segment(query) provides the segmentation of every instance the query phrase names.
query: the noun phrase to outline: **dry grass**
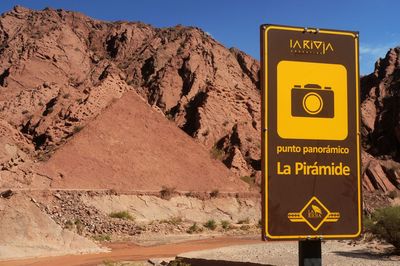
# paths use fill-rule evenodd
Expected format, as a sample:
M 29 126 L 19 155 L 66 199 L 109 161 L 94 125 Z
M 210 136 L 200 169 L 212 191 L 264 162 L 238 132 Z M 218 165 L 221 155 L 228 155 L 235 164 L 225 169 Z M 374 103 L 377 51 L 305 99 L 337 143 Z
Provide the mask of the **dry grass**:
M 128 211 L 120 211 L 118 212 L 113 212 L 109 214 L 109 217 L 113 218 L 117 218 L 125 220 L 132 220 L 133 222 L 134 218 Z

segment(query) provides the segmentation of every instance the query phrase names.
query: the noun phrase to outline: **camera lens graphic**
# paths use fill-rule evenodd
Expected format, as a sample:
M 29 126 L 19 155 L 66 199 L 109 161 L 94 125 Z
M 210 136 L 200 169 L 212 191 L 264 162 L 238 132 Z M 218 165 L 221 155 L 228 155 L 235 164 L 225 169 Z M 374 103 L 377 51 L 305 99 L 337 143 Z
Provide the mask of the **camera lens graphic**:
M 317 114 L 322 110 L 323 106 L 323 101 L 320 95 L 314 92 L 309 92 L 304 96 L 302 104 L 305 111 L 309 114 L 313 115 Z

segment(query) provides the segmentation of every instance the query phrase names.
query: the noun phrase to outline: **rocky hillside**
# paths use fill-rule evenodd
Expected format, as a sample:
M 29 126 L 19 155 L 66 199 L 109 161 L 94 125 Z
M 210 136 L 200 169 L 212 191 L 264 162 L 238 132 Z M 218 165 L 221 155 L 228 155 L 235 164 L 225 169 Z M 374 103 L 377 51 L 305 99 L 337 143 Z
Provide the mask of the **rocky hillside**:
M 247 184 L 236 177 L 219 161 L 211 159 L 209 152 L 164 117 L 152 109 L 135 92 L 128 92 L 93 120 L 78 134 L 55 152 L 48 161 L 39 163 L 38 168 L 43 175 L 51 177 L 50 188 L 66 188 L 73 189 L 78 188 L 90 190 L 102 189 L 106 188 L 121 191 L 160 191 L 163 187 L 173 193 L 173 188 L 183 191 L 210 191 L 239 192 L 247 190 Z
M 16 6 L 12 11 L 3 14 L 0 19 L 0 144 L 0 179 L 3 185 L 8 177 L 10 182 L 29 183 L 33 182 L 46 183 L 47 175 L 31 171 L 38 162 L 46 161 L 61 147 L 70 142 L 71 138 L 129 91 L 133 91 L 144 99 L 152 108 L 171 121 L 199 143 L 216 159 L 220 160 L 237 176 L 260 183 L 260 120 L 260 93 L 258 83 L 259 62 L 235 48 L 228 49 L 198 28 L 180 26 L 158 29 L 144 23 L 99 21 L 75 12 L 49 9 L 35 11 Z M 362 98 L 363 182 L 367 190 L 390 191 L 400 187 L 400 144 L 399 107 L 400 92 L 399 48 L 390 49 L 385 58 L 378 60 L 374 73 L 361 78 Z
M 12 175 L 20 182 L 28 182 L 26 176 L 37 161 L 46 161 L 58 148 L 66 143 L 77 133 L 111 104 L 116 101 L 127 91 L 136 91 L 150 105 L 203 145 L 213 157 L 222 161 L 238 176 L 260 177 L 260 92 L 257 86 L 259 63 L 238 49 L 227 49 L 204 32 L 198 28 L 177 26 L 173 28 L 158 29 L 142 23 L 120 22 L 111 23 L 92 19 L 79 13 L 49 9 L 34 11 L 17 6 L 11 11 L 4 13 L 0 19 L 0 139 L 3 144 L 0 150 L 0 178 Z
M 389 50 L 385 57 L 378 60 L 376 63 L 374 72 L 367 76 L 361 77 L 362 125 L 361 131 L 362 135 L 364 154 L 363 152 L 364 186 L 367 190 L 375 190 L 392 191 L 396 189 L 400 189 L 400 158 L 400 47 Z

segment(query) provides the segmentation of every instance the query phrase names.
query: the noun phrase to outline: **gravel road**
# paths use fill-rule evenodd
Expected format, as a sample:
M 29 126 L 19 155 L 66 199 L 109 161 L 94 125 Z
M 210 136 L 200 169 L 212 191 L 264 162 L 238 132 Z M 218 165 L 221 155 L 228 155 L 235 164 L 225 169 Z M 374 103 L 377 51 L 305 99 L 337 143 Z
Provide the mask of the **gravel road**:
M 298 265 L 298 242 L 284 241 L 286 242 L 269 242 L 258 244 L 235 246 L 221 248 L 210 250 L 191 252 L 177 255 L 185 260 L 184 261 L 190 262 L 190 259 L 199 259 L 217 261 L 244 262 L 249 262 L 264 265 Z M 348 241 L 327 241 L 322 244 L 322 261 L 323 265 L 379 265 L 379 266 L 400 265 L 400 256 L 388 255 L 387 251 L 389 246 L 374 244 L 359 244 L 355 245 Z

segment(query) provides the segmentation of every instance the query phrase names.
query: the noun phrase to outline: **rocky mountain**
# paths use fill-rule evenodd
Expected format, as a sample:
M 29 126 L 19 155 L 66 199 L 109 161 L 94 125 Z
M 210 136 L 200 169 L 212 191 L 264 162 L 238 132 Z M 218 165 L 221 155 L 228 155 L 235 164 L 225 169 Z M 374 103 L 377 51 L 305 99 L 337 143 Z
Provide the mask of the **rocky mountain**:
M 227 49 L 204 32 L 198 28 L 178 26 L 172 28 L 158 29 L 142 23 L 120 22 L 110 23 L 89 18 L 80 13 L 49 9 L 35 11 L 16 6 L 13 10 L 2 15 L 0 21 L 0 119 L 2 144 L 0 176 L 4 185 L 6 179 L 23 183 L 29 183 L 40 175 L 32 171 L 33 165 L 46 160 L 84 127 L 128 91 L 133 91 L 140 95 L 153 109 L 157 110 L 205 147 L 213 157 L 222 161 L 238 176 L 260 176 L 260 92 L 257 86 L 259 63 L 238 49 Z
M 260 137 L 261 125 L 259 78 L 259 62 L 235 48 L 227 49 L 202 30 L 194 27 L 157 28 L 138 22 L 108 22 L 96 20 L 75 12 L 49 9 L 34 11 L 18 6 L 0 17 L 0 144 L 0 180 L 3 185 L 17 183 L 26 184 L 34 182 L 45 183 L 49 176 L 41 171 L 34 170 L 37 165 L 41 165 L 85 127 L 130 91 L 135 93 L 154 110 L 172 122 L 192 138 L 215 159 L 222 161 L 232 174 L 252 182 L 260 183 L 261 169 Z M 378 60 L 374 73 L 361 78 L 362 96 L 363 186 L 368 190 L 390 191 L 400 187 L 400 162 L 399 89 L 400 80 L 399 47 L 389 51 L 385 58 Z
M 362 126 L 361 131 L 363 143 L 364 157 L 363 169 L 365 170 L 364 177 L 364 187 L 368 190 L 375 190 L 392 191 L 400 188 L 400 147 L 400 47 L 390 49 L 384 58 L 380 58 L 376 63 L 374 72 L 367 76 L 361 77 L 361 94 Z
M 0 220 L 5 226 L 0 228 L 0 260 L 18 257 L 59 255 L 71 253 L 101 251 L 92 241 L 120 240 L 129 237 L 159 239 L 171 234 L 187 234 L 198 223 L 199 227 L 211 218 L 231 224 L 235 234 L 249 234 L 249 228 L 258 234 L 261 209 L 259 189 L 254 184 L 261 184 L 261 95 L 259 85 L 259 62 L 235 48 L 228 49 L 199 28 L 179 26 L 168 28 L 156 28 L 140 22 L 109 22 L 93 19 L 79 13 L 47 8 L 39 12 L 18 6 L 0 16 Z M 377 62 L 374 73 L 361 79 L 362 93 L 363 187 L 367 191 L 380 193 L 364 193 L 366 211 L 387 203 L 391 192 L 400 188 L 400 110 L 399 106 L 400 86 L 399 48 L 395 48 Z M 131 219 L 125 220 L 113 217 L 114 212 L 132 214 Z M 228 232 L 220 228 L 222 235 Z

